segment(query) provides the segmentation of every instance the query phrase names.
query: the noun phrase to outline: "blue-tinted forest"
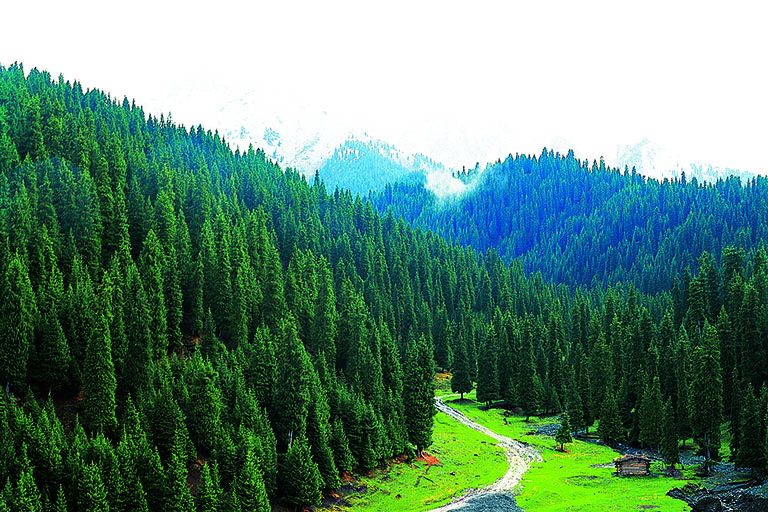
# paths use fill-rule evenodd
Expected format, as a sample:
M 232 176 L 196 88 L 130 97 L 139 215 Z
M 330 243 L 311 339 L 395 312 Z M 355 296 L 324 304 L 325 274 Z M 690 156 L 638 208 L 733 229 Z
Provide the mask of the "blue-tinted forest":
M 608 168 L 602 163 L 576 160 L 571 152 L 565 155 L 544 150 L 539 156 L 516 155 L 491 165 L 484 171 L 473 170 L 459 175 L 469 186 L 460 196 L 439 199 L 420 184 L 394 184 L 371 198 L 378 210 L 384 212 L 389 209 L 415 226 L 431 230 L 450 240 L 484 251 L 494 247 L 504 261 L 519 259 L 527 273 L 540 271 L 547 280 L 573 285 L 632 283 L 643 291 L 654 293 L 670 289 L 675 278 L 687 268 L 695 270 L 699 256 L 705 251 L 717 257 L 729 245 L 745 248 L 750 255 L 766 240 L 768 213 L 768 180 L 759 176 L 743 183 L 737 176 L 707 184 L 685 179 L 659 181 L 645 178 L 627 169 Z

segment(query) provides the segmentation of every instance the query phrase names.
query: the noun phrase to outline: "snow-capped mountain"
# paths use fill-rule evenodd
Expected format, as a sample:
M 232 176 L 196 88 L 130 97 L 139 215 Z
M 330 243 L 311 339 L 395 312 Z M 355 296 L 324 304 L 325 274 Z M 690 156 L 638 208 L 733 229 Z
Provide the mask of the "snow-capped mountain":
M 733 175 L 748 180 L 756 175 L 752 173 L 729 168 L 716 166 L 685 158 L 672 150 L 659 145 L 646 138 L 637 143 L 620 146 L 617 149 L 615 165 L 621 169 L 630 169 L 634 167 L 638 174 L 657 179 L 680 177 L 684 172 L 688 179 L 695 178 L 700 182 L 713 182 L 721 178 L 726 178 Z
M 348 188 L 354 193 L 365 194 L 369 191 L 381 190 L 390 182 L 422 183 L 439 196 L 460 192 L 465 185 L 440 163 L 420 154 L 408 154 L 383 141 L 371 139 L 365 140 L 350 137 L 340 146 L 335 149 L 333 153 L 323 164 L 318 173 L 328 187 Z
M 274 98 L 267 98 L 253 92 L 241 97 L 233 99 L 222 105 L 216 114 L 215 123 L 223 128 L 225 139 L 241 148 L 247 148 L 249 144 L 262 148 L 268 156 L 282 165 L 310 174 L 319 169 L 335 150 L 347 140 L 366 137 L 356 135 L 352 127 L 325 111 L 302 104 L 289 102 L 278 104 Z
M 149 112 L 154 113 L 170 110 L 175 121 L 183 123 L 202 121 L 205 128 L 218 131 L 231 146 L 246 150 L 250 144 L 265 151 L 266 155 L 283 166 L 295 169 L 310 177 L 318 171 L 329 189 L 337 187 L 349 189 L 356 193 L 364 194 L 371 190 L 380 190 L 387 184 L 395 181 L 422 182 L 438 195 L 460 192 L 465 186 L 442 163 L 420 153 L 404 151 L 365 132 L 363 128 L 334 115 L 328 110 L 310 106 L 289 92 L 278 90 L 267 93 L 262 90 L 238 93 L 215 84 L 196 83 L 175 88 L 173 95 L 146 101 Z
M 144 107 L 153 114 L 171 111 L 174 121 L 186 124 L 202 123 L 206 129 L 216 130 L 233 146 L 245 151 L 251 143 L 283 166 L 293 168 L 309 176 L 318 171 L 330 189 L 337 186 L 361 193 L 379 189 L 393 181 L 418 181 L 441 196 L 464 191 L 464 183 L 453 175 L 464 168 L 484 168 L 486 164 L 504 159 L 511 152 L 538 154 L 543 146 L 564 154 L 572 148 L 578 158 L 595 158 L 561 137 L 528 139 L 506 126 L 466 126 L 445 120 L 427 125 L 416 123 L 406 125 L 399 133 L 370 134 L 368 127 L 345 119 L 328 109 L 311 105 L 296 94 L 282 88 L 261 88 L 247 92 L 218 83 L 197 81 L 174 88 L 172 94 L 157 98 L 144 98 Z M 683 173 L 700 181 L 711 181 L 733 175 L 751 179 L 751 173 L 711 165 L 680 156 L 673 150 L 645 139 L 637 143 L 617 146 L 615 161 L 607 158 L 608 165 L 637 170 L 639 174 L 658 179 L 677 177 Z

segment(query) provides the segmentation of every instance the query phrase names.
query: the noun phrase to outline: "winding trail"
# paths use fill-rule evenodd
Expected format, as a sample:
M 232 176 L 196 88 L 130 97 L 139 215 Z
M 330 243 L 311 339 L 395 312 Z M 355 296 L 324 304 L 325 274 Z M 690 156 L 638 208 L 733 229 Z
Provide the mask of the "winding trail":
M 534 461 L 541 461 L 541 457 L 538 451 L 533 447 L 499 434 L 471 420 L 461 412 L 445 404 L 442 399 L 460 395 L 449 395 L 435 398 L 436 408 L 441 412 L 453 418 L 471 428 L 494 438 L 499 446 L 504 450 L 509 466 L 507 473 L 493 484 L 481 489 L 473 490 L 451 502 L 429 512 L 443 512 L 458 510 L 462 512 L 483 511 L 512 511 L 521 510 L 515 505 L 514 490 L 523 475 Z

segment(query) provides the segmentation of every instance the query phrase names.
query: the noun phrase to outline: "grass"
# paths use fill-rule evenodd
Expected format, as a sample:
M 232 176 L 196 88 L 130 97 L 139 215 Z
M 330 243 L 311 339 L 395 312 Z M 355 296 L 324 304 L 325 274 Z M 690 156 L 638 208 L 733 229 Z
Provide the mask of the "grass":
M 367 485 L 367 492 L 349 495 L 345 498 L 353 505 L 352 510 L 369 512 L 389 510 L 394 511 L 405 510 L 410 511 L 429 510 L 449 502 L 453 497 L 462 495 L 469 489 L 486 487 L 506 473 L 507 465 L 503 451 L 495 445 L 492 438 L 468 428 L 443 414 L 435 416 L 434 441 L 428 452 L 440 462 L 430 467 L 427 462 L 420 460 L 404 462 L 393 462 L 386 470 L 376 470 L 369 475 L 356 478 L 353 486 Z
M 666 496 L 666 492 L 675 487 L 682 487 L 690 479 L 700 484 L 701 480 L 695 477 L 691 468 L 684 471 L 682 479 L 674 479 L 661 475 L 663 468 L 661 464 L 652 464 L 652 476 L 624 478 L 613 476 L 614 467 L 591 467 L 597 465 L 611 463 L 618 454 L 610 448 L 592 443 L 578 441 L 565 445 L 567 452 L 556 452 L 554 438 L 529 434 L 537 425 L 554 422 L 556 418 L 545 418 L 531 417 L 530 423 L 526 423 L 524 417 L 519 415 L 504 416 L 504 410 L 496 409 L 485 410 L 483 405 L 473 401 L 453 402 L 449 399 L 447 403 L 460 410 L 471 419 L 497 432 L 522 441 L 535 444 L 540 451 L 543 461 L 534 464 L 522 479 L 517 502 L 523 509 L 537 512 L 558 511 L 623 511 L 648 509 L 661 512 L 686 511 L 691 509 L 683 502 Z M 464 398 L 474 398 L 473 394 Z
M 605 511 L 650 510 L 661 512 L 678 512 L 690 510 L 684 502 L 665 496 L 670 489 L 683 486 L 690 481 L 702 485 L 702 480 L 694 475 L 694 469 L 689 466 L 678 480 L 665 476 L 663 464 L 653 463 L 650 476 L 625 478 L 614 476 L 613 459 L 619 454 L 607 447 L 582 441 L 566 444 L 566 453 L 556 451 L 554 438 L 533 433 L 538 426 L 558 421 L 556 417 L 531 417 L 528 423 L 522 415 L 512 415 L 501 409 L 486 410 L 484 405 L 475 401 L 475 392 L 470 392 L 460 401 L 457 396 L 444 399 L 447 404 L 463 412 L 466 416 L 498 433 L 535 445 L 541 453 L 542 462 L 534 463 L 522 480 L 516 503 L 526 510 L 539 512 L 558 511 Z M 431 466 L 422 460 L 392 463 L 389 468 L 356 478 L 352 485 L 367 486 L 367 492 L 346 496 L 354 511 L 413 511 L 430 510 L 446 503 L 470 489 L 490 485 L 505 473 L 507 466 L 503 452 L 493 444 L 493 439 L 464 426 L 442 414 L 435 416 L 434 443 L 428 452 L 441 462 Z M 435 380 L 436 396 L 451 395 L 449 375 L 438 374 Z M 606 464 L 611 464 L 607 467 L 592 467 Z
M 442 396 L 453 394 L 451 387 L 451 374 L 442 372 L 436 374 L 434 379 L 435 391 L 435 396 L 439 397 Z
M 661 464 L 652 464 L 652 476 L 624 478 L 613 476 L 614 467 L 591 467 L 610 462 L 617 454 L 606 447 L 584 442 L 576 442 L 568 445 L 566 454 L 545 445 L 542 451 L 543 462 L 536 463 L 523 478 L 521 492 L 517 499 L 518 504 L 526 510 L 545 511 L 611 511 L 641 510 L 649 507 L 656 511 L 686 511 L 690 509 L 686 503 L 666 496 L 670 488 L 683 486 L 686 482 L 659 475 L 663 468 Z

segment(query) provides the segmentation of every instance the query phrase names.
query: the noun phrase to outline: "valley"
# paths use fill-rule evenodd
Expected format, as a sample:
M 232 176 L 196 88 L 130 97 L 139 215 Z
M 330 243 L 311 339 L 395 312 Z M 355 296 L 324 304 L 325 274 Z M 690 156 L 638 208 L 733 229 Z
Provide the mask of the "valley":
M 525 510 L 618 510 L 629 500 L 636 507 L 686 511 L 688 505 L 665 494 L 679 482 L 700 484 L 739 473 L 762 476 L 768 470 L 768 345 L 767 179 L 734 176 L 708 183 L 682 176 L 660 181 L 598 161 L 545 149 L 538 155 L 515 154 L 488 166 L 451 170 L 424 156 L 407 154 L 382 141 L 348 139 L 325 170 L 337 183 L 281 165 L 265 148 L 234 148 L 219 131 L 156 116 L 132 102 L 19 63 L 0 68 L 0 326 L 6 335 L 0 347 L 0 511 L 118 511 L 239 512 L 339 507 L 363 510 L 465 510 L 519 507 Z M 606 466 L 616 454 L 607 445 L 629 450 L 653 448 L 652 478 L 617 479 Z M 573 434 L 590 431 L 589 442 L 571 440 Z

